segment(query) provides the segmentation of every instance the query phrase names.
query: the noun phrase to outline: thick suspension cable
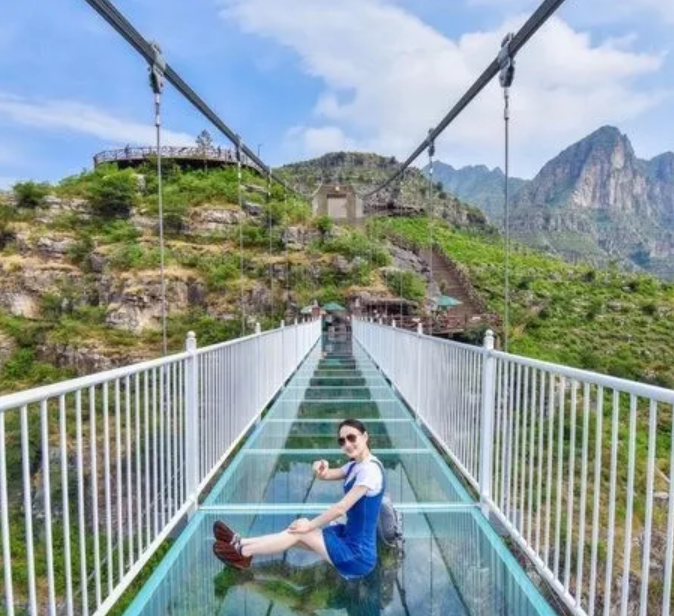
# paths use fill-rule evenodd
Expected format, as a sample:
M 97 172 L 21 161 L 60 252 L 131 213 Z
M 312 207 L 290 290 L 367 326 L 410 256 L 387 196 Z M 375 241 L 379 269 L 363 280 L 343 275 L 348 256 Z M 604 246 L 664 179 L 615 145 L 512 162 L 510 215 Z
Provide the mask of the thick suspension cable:
M 165 357 L 167 350 L 166 299 L 164 229 L 163 210 L 162 168 L 161 145 L 161 95 L 163 90 L 165 62 L 161 54 L 161 50 L 157 44 L 153 43 L 152 47 L 154 54 L 154 58 L 149 70 L 149 81 L 154 94 L 157 159 L 158 201 L 158 216 L 160 251 L 161 310 L 162 333 L 162 353 Z
M 433 178 L 435 147 L 434 141 L 430 141 L 428 148 L 429 168 L 429 181 L 427 198 L 429 222 L 429 245 L 430 249 L 429 268 L 429 298 L 431 301 L 431 309 L 432 313 L 430 335 L 433 335 L 435 315 L 434 313 L 435 309 L 432 296 L 434 281 L 434 271 L 433 264 L 434 258 L 433 242 L 434 244 L 433 231 L 433 223 L 434 219 L 433 204 Z
M 236 146 L 264 173 L 271 173 L 271 167 L 267 166 L 251 149 L 241 142 L 239 136 L 221 120 L 218 116 L 190 87 L 169 65 L 165 64 L 164 74 L 166 79 L 221 132 Z M 152 44 L 148 42 L 112 4 L 109 0 L 84 0 L 93 8 L 152 66 L 155 56 Z M 271 174 L 272 179 L 289 190 L 298 194 L 299 192 L 275 175 Z
M 489 65 L 478 79 L 417 148 L 391 177 L 364 196 L 370 196 L 382 190 L 392 182 L 423 153 L 430 143 L 435 141 L 439 136 L 490 82 L 499 73 L 500 67 L 497 57 Z M 512 58 L 524 46 L 535 33 L 555 12 L 566 0 L 545 0 L 511 40 L 510 53 Z

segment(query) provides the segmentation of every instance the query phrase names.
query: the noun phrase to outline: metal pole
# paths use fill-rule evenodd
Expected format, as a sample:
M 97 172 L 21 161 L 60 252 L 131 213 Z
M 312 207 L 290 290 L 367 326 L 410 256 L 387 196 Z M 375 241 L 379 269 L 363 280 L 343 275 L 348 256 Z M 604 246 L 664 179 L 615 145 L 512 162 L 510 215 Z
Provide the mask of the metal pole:
M 495 392 L 495 365 L 496 361 L 492 354 L 494 347 L 494 335 L 492 330 L 487 330 L 484 341 L 483 362 L 482 398 L 480 452 L 479 485 L 482 514 L 488 518 L 490 509 L 487 503 L 492 497 L 492 480 L 494 428 Z
M 198 400 L 199 384 L 198 357 L 196 353 L 197 345 L 195 332 L 189 331 L 186 341 L 186 350 L 190 357 L 186 360 L 185 369 L 185 441 L 186 489 L 187 499 L 192 501 L 190 509 L 190 516 L 197 511 L 197 495 L 196 491 L 199 484 L 199 433 L 200 429 Z

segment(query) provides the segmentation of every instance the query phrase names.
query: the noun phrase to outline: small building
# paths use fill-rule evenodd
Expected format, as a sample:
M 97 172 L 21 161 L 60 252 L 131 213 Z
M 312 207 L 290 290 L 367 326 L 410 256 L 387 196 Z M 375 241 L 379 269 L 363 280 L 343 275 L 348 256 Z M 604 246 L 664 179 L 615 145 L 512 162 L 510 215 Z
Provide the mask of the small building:
M 323 183 L 314 194 L 312 203 L 314 215 L 321 216 L 327 216 L 337 222 L 346 222 L 354 224 L 363 219 L 363 205 L 361 197 L 358 195 L 352 185 L 339 183 Z

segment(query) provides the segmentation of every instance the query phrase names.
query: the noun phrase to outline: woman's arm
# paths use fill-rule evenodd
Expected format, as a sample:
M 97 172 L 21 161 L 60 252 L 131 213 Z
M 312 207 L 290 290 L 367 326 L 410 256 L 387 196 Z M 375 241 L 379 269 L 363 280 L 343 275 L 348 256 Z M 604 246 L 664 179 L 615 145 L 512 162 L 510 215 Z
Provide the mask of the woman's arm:
M 305 533 L 320 528 L 341 517 L 346 514 L 355 503 L 367 493 L 369 487 L 362 485 L 357 485 L 350 489 L 343 499 L 318 516 L 311 520 L 303 518 L 294 521 L 288 528 L 289 532 L 294 533 Z
M 314 462 L 312 466 L 314 473 L 319 479 L 326 480 L 340 480 L 345 478 L 345 473 L 340 469 L 329 469 L 329 463 L 325 460 L 321 459 Z

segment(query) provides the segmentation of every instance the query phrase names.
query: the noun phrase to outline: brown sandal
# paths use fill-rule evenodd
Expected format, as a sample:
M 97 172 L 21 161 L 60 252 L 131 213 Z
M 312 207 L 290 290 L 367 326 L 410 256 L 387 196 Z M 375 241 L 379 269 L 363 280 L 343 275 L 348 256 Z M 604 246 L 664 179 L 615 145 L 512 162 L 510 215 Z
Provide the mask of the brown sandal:
M 233 530 L 227 526 L 224 522 L 220 521 L 216 521 L 213 525 L 213 534 L 216 540 L 219 541 L 230 544 L 234 543 L 233 541 L 235 534 Z
M 233 545 L 219 541 L 216 541 L 213 545 L 213 552 L 218 559 L 222 561 L 222 562 L 240 570 L 245 570 L 250 568 L 253 556 L 243 556 Z

